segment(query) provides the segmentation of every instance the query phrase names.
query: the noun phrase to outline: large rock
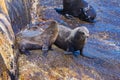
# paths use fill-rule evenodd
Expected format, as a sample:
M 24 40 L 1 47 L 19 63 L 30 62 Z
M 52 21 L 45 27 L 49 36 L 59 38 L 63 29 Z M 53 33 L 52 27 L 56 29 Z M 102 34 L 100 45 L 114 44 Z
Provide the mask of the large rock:
M 17 33 L 23 26 L 27 25 L 30 21 L 30 0 L 1 0 L 0 3 L 0 53 L 3 59 L 4 63 L 6 66 L 6 70 L 9 74 L 11 76 L 9 77 L 8 78 L 4 78 L 4 80 L 6 79 L 10 79 L 10 77 L 11 77 L 12 80 L 15 80 L 13 79 L 17 78 L 17 58 L 18 54 L 17 49 L 15 46 L 15 33 Z M 4 74 L 3 76 L 5 77 Z

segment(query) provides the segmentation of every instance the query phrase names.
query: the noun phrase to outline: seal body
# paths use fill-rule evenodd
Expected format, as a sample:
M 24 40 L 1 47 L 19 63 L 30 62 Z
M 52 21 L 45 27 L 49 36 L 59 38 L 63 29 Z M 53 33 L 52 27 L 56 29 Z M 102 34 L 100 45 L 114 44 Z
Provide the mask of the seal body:
M 55 45 L 62 49 L 66 51 L 71 52 L 74 54 L 75 51 L 79 50 L 81 54 L 82 56 L 83 54 L 83 49 L 86 42 L 88 35 L 89 37 L 89 32 L 87 28 L 82 26 L 83 27 L 78 27 L 74 29 L 73 30 L 64 26 L 61 26 L 60 24 L 59 29 L 59 33 L 57 38 L 55 42 Z
M 45 29 L 46 30 L 41 33 L 41 34 L 30 37 L 22 37 L 18 36 L 20 35 L 19 33 L 17 37 L 17 41 L 19 48 L 20 52 L 28 54 L 30 53 L 29 50 L 42 49 L 43 52 L 47 52 L 51 47 L 52 45 L 55 41 L 58 35 L 58 26 L 57 22 L 53 21 L 52 21 L 49 27 Z
M 71 31 L 71 29 L 66 27 L 62 25 L 59 25 L 58 28 L 59 28 L 59 32 L 57 38 L 55 42 L 55 46 L 56 45 L 60 48 L 66 50 L 67 50 L 67 46 L 68 47 L 66 42 L 66 38 L 70 35 Z
M 96 13 L 93 7 L 86 2 L 87 1 L 81 0 L 63 0 L 63 14 L 67 14 L 71 15 L 75 17 L 77 17 L 84 21 L 91 22 L 93 22 L 94 18 L 95 20 L 96 14 Z

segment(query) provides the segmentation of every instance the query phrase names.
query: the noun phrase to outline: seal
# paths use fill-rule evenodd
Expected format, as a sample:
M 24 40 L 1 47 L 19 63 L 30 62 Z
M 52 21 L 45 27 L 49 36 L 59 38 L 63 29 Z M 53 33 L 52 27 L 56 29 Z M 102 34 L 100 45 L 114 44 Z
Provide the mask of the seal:
M 53 21 L 51 21 L 51 23 L 49 27 L 44 30 L 46 31 L 42 31 L 44 32 L 40 34 L 35 36 L 29 37 L 23 37 L 19 36 L 19 33 L 17 37 L 16 35 L 17 38 L 17 42 L 19 47 L 20 52 L 23 53 L 30 54 L 29 50 L 31 50 L 42 49 L 43 53 L 49 52 L 47 51 L 50 50 L 52 46 L 52 45 L 55 41 L 58 35 L 58 33 L 59 31 L 57 22 Z
M 59 33 L 57 38 L 55 42 L 55 45 L 64 50 L 68 52 L 72 52 L 74 56 L 75 55 L 76 56 L 76 54 L 75 54 L 74 53 L 79 50 L 81 55 L 84 56 L 83 51 L 84 46 L 86 43 L 87 39 L 89 36 L 89 31 L 86 27 L 82 26 L 83 27 L 78 27 L 74 29 L 73 30 L 64 26 L 60 25 L 59 26 Z
M 55 10 L 59 13 L 62 13 L 64 15 L 68 18 L 72 16 L 77 17 L 81 20 L 93 23 L 96 16 L 96 12 L 93 7 L 86 2 L 87 1 L 81 0 L 63 0 L 63 9 L 64 10 L 58 9 Z

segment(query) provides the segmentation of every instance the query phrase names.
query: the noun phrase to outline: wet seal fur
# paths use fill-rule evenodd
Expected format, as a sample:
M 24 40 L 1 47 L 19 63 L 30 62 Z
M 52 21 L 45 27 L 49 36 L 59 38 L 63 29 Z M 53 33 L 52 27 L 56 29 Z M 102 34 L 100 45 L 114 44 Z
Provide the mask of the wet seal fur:
M 56 9 L 58 8 L 54 9 L 59 13 L 63 14 L 64 15 L 68 18 L 72 16 L 77 17 L 81 20 L 93 23 L 96 16 L 96 12 L 93 7 L 86 2 L 87 1 L 81 0 L 63 0 L 63 9 Z
M 78 56 L 74 53 L 77 53 L 75 52 L 79 50 L 81 55 L 84 56 L 83 51 L 84 46 L 89 35 L 89 32 L 87 28 L 83 26 L 82 27 L 78 27 L 72 30 L 73 29 L 68 28 L 65 26 L 59 25 L 59 33 L 57 38 L 54 44 L 60 48 L 66 51 L 67 51 L 68 55 L 70 51 L 71 52 L 72 52 L 73 55 Z
M 42 50 L 42 52 L 45 53 L 50 49 L 51 49 L 52 45 L 55 41 L 58 35 L 59 29 L 58 31 L 58 26 L 57 22 L 53 21 L 52 21 L 49 27 L 47 28 L 46 29 L 44 32 L 36 36 L 28 37 L 26 37 L 20 38 L 18 35 L 17 39 L 18 38 L 17 40 L 20 52 L 23 53 L 30 54 L 29 50 L 43 49 Z

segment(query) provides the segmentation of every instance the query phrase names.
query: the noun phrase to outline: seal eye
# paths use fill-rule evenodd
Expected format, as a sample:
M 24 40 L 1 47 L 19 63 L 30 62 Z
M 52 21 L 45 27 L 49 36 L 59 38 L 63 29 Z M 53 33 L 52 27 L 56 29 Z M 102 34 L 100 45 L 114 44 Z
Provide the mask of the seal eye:
M 85 33 L 83 32 L 80 33 L 83 35 L 85 35 Z
M 80 35 L 85 35 L 85 33 L 80 31 L 79 32 Z

